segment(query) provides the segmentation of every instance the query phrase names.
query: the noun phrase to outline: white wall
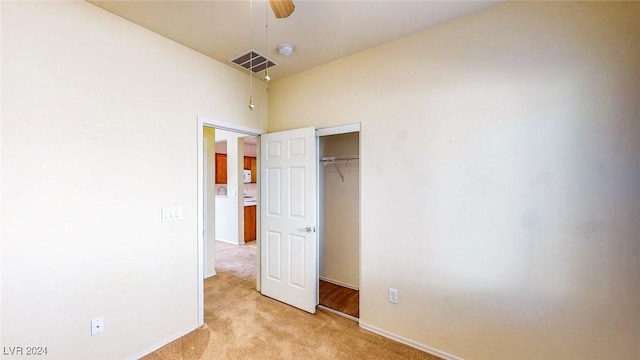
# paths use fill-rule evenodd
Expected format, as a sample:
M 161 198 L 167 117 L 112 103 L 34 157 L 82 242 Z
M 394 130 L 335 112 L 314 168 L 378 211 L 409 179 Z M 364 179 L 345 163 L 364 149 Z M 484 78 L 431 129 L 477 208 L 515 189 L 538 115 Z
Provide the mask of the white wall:
M 2 219 L 2 344 L 6 346 L 46 345 L 49 349 L 48 359 L 132 359 L 197 325 L 197 194 L 197 115 L 262 130 L 266 125 L 265 106 L 257 106 L 253 113 L 245 106 L 249 93 L 246 75 L 84 2 L 2 2 L 2 121 L 1 125 Z M 183 221 L 160 223 L 160 207 L 182 206 Z M 105 315 L 105 333 L 90 337 L 90 319 L 101 315 Z M 253 100 L 264 105 L 266 91 L 256 83 Z
M 242 231 L 244 227 L 244 213 L 242 196 L 244 189 L 244 184 L 240 181 L 241 177 L 239 172 L 243 169 L 243 150 L 244 146 L 241 138 L 242 134 L 221 130 L 215 130 L 216 141 L 225 141 L 226 145 L 227 163 L 227 184 L 219 184 L 215 186 L 218 190 L 221 186 L 226 188 L 226 195 L 221 195 L 217 195 L 215 201 L 215 239 L 224 242 L 236 244 L 244 244 L 244 232 Z M 223 194 L 225 192 L 219 192 L 219 194 Z
M 220 141 L 215 143 L 216 152 L 215 150 L 216 153 L 226 154 L 227 152 L 227 145 L 226 141 Z
M 244 155 L 247 156 L 256 157 L 257 155 L 256 144 L 251 144 L 245 143 L 244 146 Z
M 640 2 L 510 2 L 270 84 L 269 95 L 269 131 L 316 125 L 322 127 L 361 121 L 361 249 L 360 310 L 362 323 L 465 359 L 640 359 L 640 241 L 640 162 Z M 396 306 L 387 302 L 387 288 L 398 287 L 400 303 Z
M 344 182 L 333 165 L 320 166 L 320 176 L 322 180 L 320 199 L 322 212 L 320 238 L 320 278 L 336 284 L 356 289 L 359 287 L 359 213 L 360 169 L 358 160 L 346 162 L 341 160 L 336 163 L 344 177 Z M 329 156 L 348 156 L 359 155 L 359 133 L 354 133 L 344 134 L 320 137 L 320 157 Z
M 4 97 L 0 91 L 0 204 L 3 204 L 2 188 L 3 190 L 2 173 L 2 141 L 1 143 L 2 135 L 2 120 L 3 108 L 2 106 Z M 3 48 L 2 39 L 3 37 L 1 32 L 3 15 L 3 2 L 0 2 L 0 84 L 3 84 L 2 77 Z M 0 205 L 0 254 L 4 252 L 2 250 L 3 238 L 3 221 L 2 212 L 3 206 Z M 3 292 L 3 263 L 1 255 L 0 256 L 0 299 L 4 299 Z M 0 301 L 0 323 L 3 324 L 3 307 Z M 0 344 L 4 344 L 2 340 L 3 339 L 2 334 L 3 334 L 2 325 L 0 327 Z
M 217 212 L 215 220 L 216 228 L 215 239 L 221 241 L 236 244 L 244 244 L 244 217 L 243 198 L 239 195 L 243 194 L 252 195 L 256 195 L 256 184 L 244 183 L 239 180 L 243 179 L 240 173 L 244 168 L 244 156 L 256 156 L 256 148 L 255 144 L 245 144 L 243 141 L 243 134 L 221 130 L 216 130 L 216 152 L 227 154 L 227 184 L 215 184 L 215 192 L 217 195 L 215 208 Z M 244 151 L 240 155 L 240 147 Z

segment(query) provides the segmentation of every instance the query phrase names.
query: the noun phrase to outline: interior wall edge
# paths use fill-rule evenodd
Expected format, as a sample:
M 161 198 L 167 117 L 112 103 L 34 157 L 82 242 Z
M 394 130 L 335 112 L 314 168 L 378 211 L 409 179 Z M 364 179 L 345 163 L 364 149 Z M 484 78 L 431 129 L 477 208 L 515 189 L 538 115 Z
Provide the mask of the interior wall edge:
M 161 341 L 159 341 L 145 350 L 138 353 L 130 358 L 132 360 L 139 359 L 145 356 L 150 354 L 155 351 L 172 342 L 184 336 L 197 329 L 200 325 L 196 324 L 186 329 L 176 333 L 176 334 L 168 337 Z

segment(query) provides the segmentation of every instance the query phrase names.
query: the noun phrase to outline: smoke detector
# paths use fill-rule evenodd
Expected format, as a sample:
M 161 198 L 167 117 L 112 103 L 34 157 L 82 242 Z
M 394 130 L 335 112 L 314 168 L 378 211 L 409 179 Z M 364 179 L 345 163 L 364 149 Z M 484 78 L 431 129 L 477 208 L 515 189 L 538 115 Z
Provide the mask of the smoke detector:
M 293 54 L 294 48 L 291 44 L 283 43 L 278 46 L 278 50 L 280 54 L 280 55 L 288 57 L 289 56 Z

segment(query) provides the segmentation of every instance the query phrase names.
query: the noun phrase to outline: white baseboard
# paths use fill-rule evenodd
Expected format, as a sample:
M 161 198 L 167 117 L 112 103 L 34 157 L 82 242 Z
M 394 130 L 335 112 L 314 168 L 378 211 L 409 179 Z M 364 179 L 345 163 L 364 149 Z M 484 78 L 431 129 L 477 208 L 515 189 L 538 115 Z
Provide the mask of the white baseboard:
M 212 272 L 205 275 L 205 279 L 215 276 L 217 274 L 216 271 L 212 271 Z
M 386 331 L 367 324 L 359 320 L 360 327 L 364 329 L 378 334 L 385 337 L 404 344 L 428 353 L 439 357 L 446 360 L 463 360 L 462 358 L 455 356 L 439 350 L 427 346 Z
M 327 307 L 322 305 L 317 305 L 318 308 L 323 310 L 324 311 L 330 312 L 353 321 L 357 322 L 360 320 L 357 318 L 352 316 L 338 311 Z
M 233 242 L 225 239 L 215 238 L 215 241 L 218 241 L 234 245 L 240 245 L 236 242 Z
M 200 326 L 196 325 L 191 327 L 167 338 L 153 345 L 145 350 L 130 358 L 131 360 L 139 359 L 155 351 L 173 341 L 193 331 Z
M 359 290 L 359 287 L 336 280 L 321 276 L 320 275 L 319 279 L 324 281 L 327 282 L 340 286 L 355 290 Z

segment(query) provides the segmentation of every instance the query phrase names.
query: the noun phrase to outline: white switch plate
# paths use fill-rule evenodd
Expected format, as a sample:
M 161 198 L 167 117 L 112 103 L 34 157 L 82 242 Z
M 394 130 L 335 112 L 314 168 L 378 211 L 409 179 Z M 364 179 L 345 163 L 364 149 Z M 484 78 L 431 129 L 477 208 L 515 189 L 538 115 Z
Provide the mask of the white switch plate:
M 104 331 L 104 315 L 99 317 L 91 320 L 91 335 L 94 336 Z
M 161 208 L 161 220 L 162 222 L 166 222 L 180 220 L 182 219 L 182 208 L 180 207 L 167 207 L 165 208 Z
M 398 290 L 394 288 L 389 288 L 388 299 L 390 303 L 398 304 L 399 302 L 399 297 Z

